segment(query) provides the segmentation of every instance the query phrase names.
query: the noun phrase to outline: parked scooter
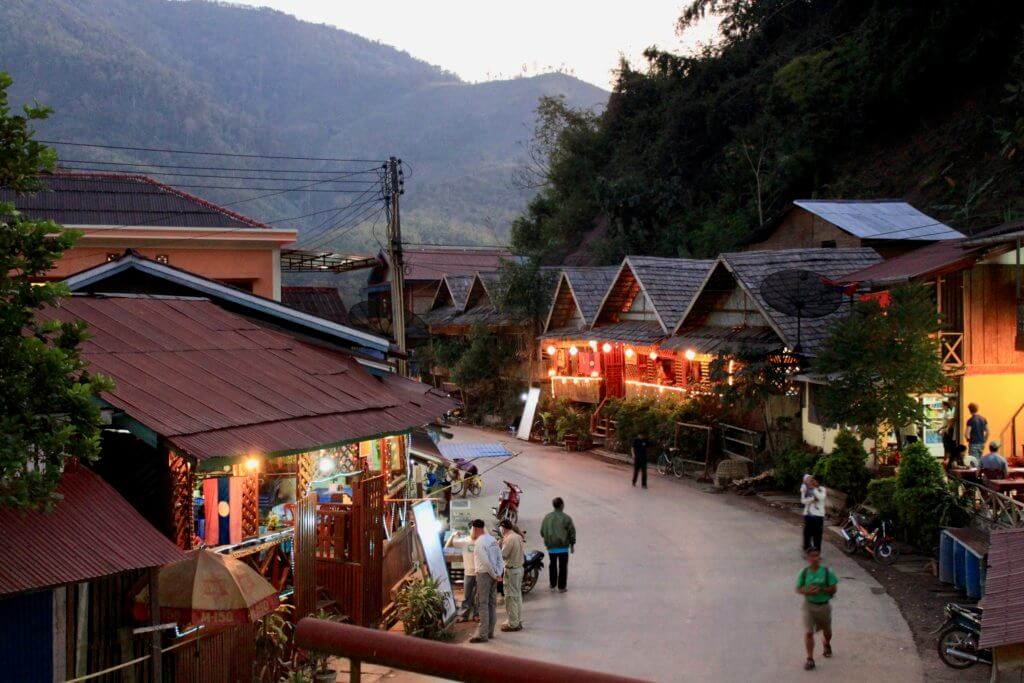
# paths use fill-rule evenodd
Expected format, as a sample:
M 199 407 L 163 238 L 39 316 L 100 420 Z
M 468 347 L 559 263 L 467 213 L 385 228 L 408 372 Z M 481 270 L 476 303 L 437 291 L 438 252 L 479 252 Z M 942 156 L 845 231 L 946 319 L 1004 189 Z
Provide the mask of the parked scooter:
M 853 555 L 859 549 L 863 549 L 879 563 L 885 565 L 890 565 L 896 562 L 899 556 L 899 551 L 895 545 L 895 538 L 893 534 L 893 523 L 887 518 L 873 519 L 862 513 L 855 510 L 850 512 L 848 519 L 839 530 L 845 541 L 842 548 L 845 553 Z
M 977 607 L 948 603 L 945 607 L 946 621 L 940 629 L 937 647 L 939 656 L 946 665 L 955 669 L 966 669 L 978 663 L 992 665 L 992 651 L 988 649 L 978 649 L 977 644 L 979 640 L 981 627 L 980 623 L 982 610 Z
M 522 590 L 523 595 L 529 593 L 537 583 L 541 572 L 544 566 L 543 560 L 545 554 L 541 551 L 533 550 L 526 553 L 525 557 Z
M 499 506 L 492 508 L 492 512 L 499 521 L 507 519 L 513 524 L 518 523 L 518 509 L 522 493 L 522 489 L 517 485 L 507 481 L 504 481 L 506 488 L 499 493 Z

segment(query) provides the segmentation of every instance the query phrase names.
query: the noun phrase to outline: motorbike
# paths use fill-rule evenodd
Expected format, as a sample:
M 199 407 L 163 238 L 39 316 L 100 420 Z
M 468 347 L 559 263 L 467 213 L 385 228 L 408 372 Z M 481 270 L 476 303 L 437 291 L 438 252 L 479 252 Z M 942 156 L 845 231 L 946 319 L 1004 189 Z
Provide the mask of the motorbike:
M 981 626 L 980 622 L 982 610 L 977 607 L 947 603 L 944 609 L 946 617 L 945 623 L 940 627 L 937 647 L 939 656 L 946 665 L 955 669 L 967 669 L 978 663 L 992 665 L 992 651 L 988 649 L 978 649 L 977 645 L 980 635 Z
M 544 566 L 543 560 L 545 554 L 541 551 L 533 550 L 526 553 L 524 564 L 524 570 L 522 588 L 522 594 L 525 595 L 531 591 L 537 583 L 541 572 Z
M 518 520 L 518 509 L 522 493 L 522 489 L 517 485 L 506 480 L 504 483 L 506 488 L 499 493 L 499 506 L 492 508 L 492 512 L 499 521 L 507 519 L 513 524 L 516 524 Z
M 844 540 L 842 548 L 845 553 L 851 555 L 862 549 L 874 558 L 879 564 L 888 565 L 895 563 L 899 556 L 899 551 L 895 545 L 894 529 L 892 521 L 886 518 L 872 519 L 862 512 L 855 510 L 850 512 L 847 520 L 839 530 Z

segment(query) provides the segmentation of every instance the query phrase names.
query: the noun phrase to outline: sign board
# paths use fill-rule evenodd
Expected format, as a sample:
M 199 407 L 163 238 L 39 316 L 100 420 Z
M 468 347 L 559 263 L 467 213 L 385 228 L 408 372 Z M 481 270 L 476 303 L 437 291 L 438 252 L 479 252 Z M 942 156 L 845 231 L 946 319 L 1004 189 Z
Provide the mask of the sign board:
M 468 532 L 471 523 L 474 518 L 471 507 L 471 501 L 464 499 L 454 499 L 450 502 L 449 515 L 450 513 L 449 526 L 453 531 Z
M 440 539 L 441 526 L 436 517 L 432 500 L 425 500 L 413 506 L 416 530 L 421 544 L 429 573 L 437 582 L 444 601 L 444 622 L 449 623 L 456 613 L 456 603 Z
M 539 401 L 540 395 L 540 387 L 531 387 L 528 392 L 522 415 L 516 437 L 521 440 L 529 440 Z

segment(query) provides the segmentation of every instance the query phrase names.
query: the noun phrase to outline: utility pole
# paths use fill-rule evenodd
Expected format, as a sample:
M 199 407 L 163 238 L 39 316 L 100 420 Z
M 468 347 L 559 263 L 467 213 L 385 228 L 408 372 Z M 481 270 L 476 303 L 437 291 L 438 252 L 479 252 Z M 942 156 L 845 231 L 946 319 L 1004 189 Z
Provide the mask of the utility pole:
M 387 162 L 387 185 L 389 196 L 388 252 L 390 264 L 392 308 L 392 330 L 396 345 L 403 355 L 407 352 L 405 321 L 404 294 L 404 261 L 403 257 L 400 216 L 400 196 L 404 191 L 400 158 L 391 156 Z M 408 361 L 404 358 L 399 358 L 396 363 L 398 374 L 408 376 Z

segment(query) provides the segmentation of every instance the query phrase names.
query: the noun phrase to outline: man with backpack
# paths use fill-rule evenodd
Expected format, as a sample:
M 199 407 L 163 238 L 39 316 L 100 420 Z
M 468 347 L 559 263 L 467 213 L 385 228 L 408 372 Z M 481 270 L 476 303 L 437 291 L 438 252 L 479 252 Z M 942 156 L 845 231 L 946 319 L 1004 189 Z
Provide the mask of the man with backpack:
M 836 593 L 838 580 L 833 571 L 820 563 L 820 550 L 812 547 L 806 553 L 808 564 L 799 574 L 796 584 L 796 592 L 804 596 L 802 614 L 805 631 L 805 644 L 807 658 L 804 667 L 805 671 L 815 669 L 814 652 L 814 634 L 818 631 L 822 632 L 824 641 L 823 656 L 829 659 L 832 655 L 831 641 L 832 635 L 830 601 Z

